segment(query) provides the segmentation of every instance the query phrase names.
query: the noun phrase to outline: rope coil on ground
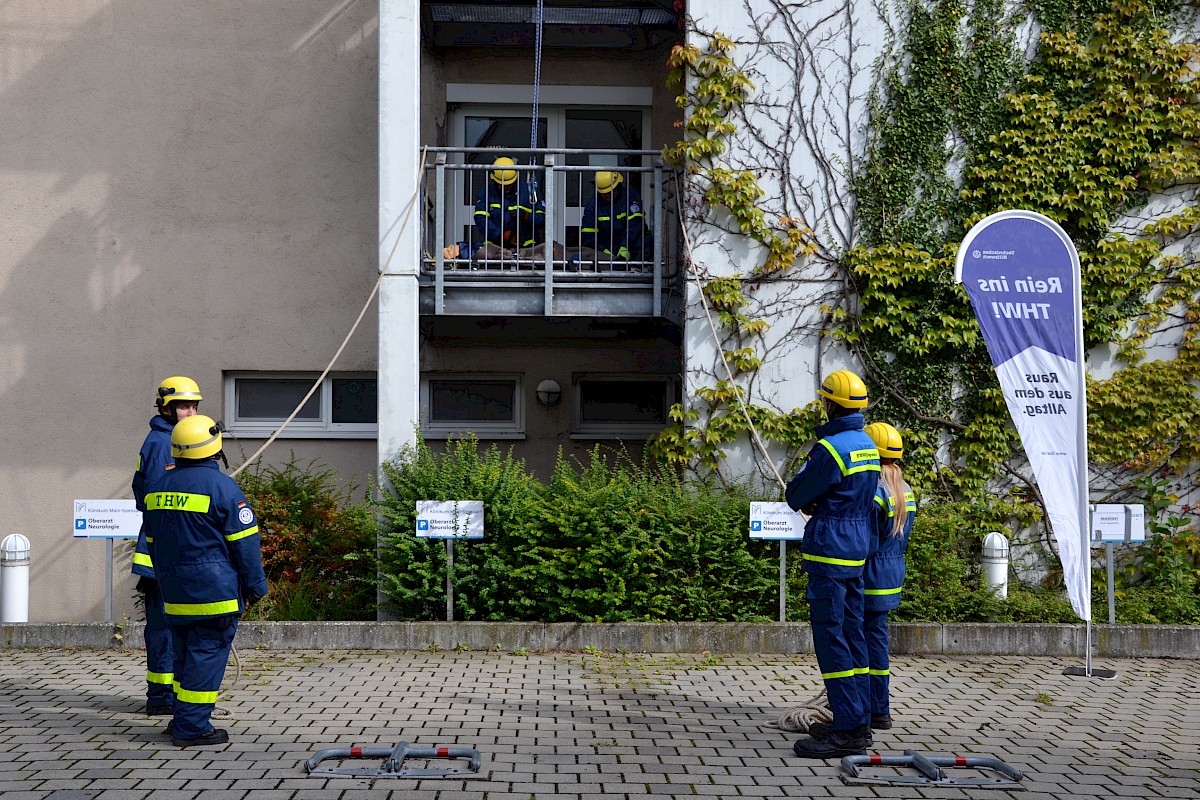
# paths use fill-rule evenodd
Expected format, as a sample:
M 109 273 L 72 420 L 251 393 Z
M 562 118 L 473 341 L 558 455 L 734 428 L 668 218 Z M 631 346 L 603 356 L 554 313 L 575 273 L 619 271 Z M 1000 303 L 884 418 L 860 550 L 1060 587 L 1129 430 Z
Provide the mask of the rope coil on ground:
M 829 706 L 826 691 L 823 687 L 819 693 L 801 706 L 784 711 L 770 726 L 778 728 L 782 730 L 803 733 L 807 733 L 813 723 L 833 723 L 833 714 Z

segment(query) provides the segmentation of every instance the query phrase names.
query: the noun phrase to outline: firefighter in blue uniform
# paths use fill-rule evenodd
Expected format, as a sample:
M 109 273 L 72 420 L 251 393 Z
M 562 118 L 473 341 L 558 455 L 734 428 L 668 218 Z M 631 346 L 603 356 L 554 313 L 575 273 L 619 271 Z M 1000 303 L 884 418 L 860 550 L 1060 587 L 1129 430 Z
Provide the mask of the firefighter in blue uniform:
M 513 258 L 519 249 L 533 247 L 545 240 L 545 204 L 536 197 L 527 181 L 521 179 L 512 158 L 500 157 L 493 162 L 493 168 L 489 173 L 490 186 L 487 182 L 477 195 L 474 216 L 480 243 L 476 250 L 476 258 Z
M 865 602 L 864 631 L 867 643 L 871 692 L 871 728 L 882 730 L 891 729 L 888 613 L 899 606 L 906 573 L 905 556 L 917 509 L 914 493 L 903 477 L 898 461 L 903 455 L 903 442 L 900 432 L 887 422 L 876 422 L 866 427 L 865 431 L 875 443 L 881 457 L 881 476 L 876 496 L 877 512 L 877 550 L 868 560 L 864 570 Z
M 595 182 L 596 192 L 585 202 L 580 230 L 580 245 L 627 261 L 640 262 L 653 258 L 652 244 L 648 237 L 643 205 L 635 188 L 623 186 L 623 177 L 619 172 L 601 171 L 596 173 Z
M 146 527 L 144 521 L 139 533 L 131 571 L 138 576 L 137 588 L 142 597 L 146 620 L 144 634 L 147 662 L 147 700 L 145 710 L 148 715 L 169 715 L 173 713 L 173 653 L 170 630 L 164 617 L 162 600 L 146 539 Z M 132 488 L 137 510 L 146 512 L 144 499 L 149 487 L 160 481 L 166 468 L 172 463 L 170 433 L 178 421 L 198 413 L 198 405 L 202 397 L 197 383 L 189 377 L 173 376 L 162 381 L 157 388 L 155 402 L 158 413 L 150 422 L 150 430 L 139 451 L 137 466 L 132 481 Z
M 175 704 L 171 730 L 174 745 L 181 747 L 227 743 L 227 731 L 211 727 L 211 716 L 227 663 L 239 617 L 247 607 L 267 595 L 268 588 L 262 565 L 257 520 L 237 482 L 220 472 L 216 459 L 223 458 L 221 429 L 210 417 L 198 415 L 179 421 L 171 436 L 174 465 L 146 497 L 149 542 L 173 639 Z
M 880 473 L 879 453 L 864 429 L 862 410 L 868 403 L 866 386 L 857 374 L 843 369 L 827 376 L 819 389 L 829 421 L 814 431 L 819 438 L 798 473 L 787 485 L 786 499 L 790 507 L 809 515 L 802 544 L 802 560 L 808 579 L 808 595 L 814 646 L 833 716 L 828 735 L 797 740 L 793 750 L 802 757 L 827 758 L 863 754 L 872 743 L 869 714 L 869 667 L 863 628 L 864 598 L 863 570 L 875 547 L 875 496 Z

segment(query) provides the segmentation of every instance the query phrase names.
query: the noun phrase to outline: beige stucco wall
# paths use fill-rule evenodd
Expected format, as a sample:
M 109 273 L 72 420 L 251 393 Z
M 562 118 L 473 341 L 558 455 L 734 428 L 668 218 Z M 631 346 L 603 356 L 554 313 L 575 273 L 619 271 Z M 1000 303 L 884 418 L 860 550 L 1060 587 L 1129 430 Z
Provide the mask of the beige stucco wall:
M 31 621 L 103 619 L 104 543 L 71 539 L 71 499 L 125 497 L 158 380 L 176 372 L 194 376 L 207 394 L 201 410 L 220 417 L 223 369 L 321 370 L 344 337 L 376 279 L 376 3 L 359 0 L 206 0 L 16 0 L 0 5 L 0 231 L 0 535 L 21 531 L 32 539 Z M 277 461 L 318 456 L 361 480 L 374 473 L 374 442 L 293 441 L 274 444 L 267 457 Z M 339 370 L 375 369 L 376 335 L 370 314 L 338 363 Z M 114 592 L 117 619 L 131 612 L 130 581 L 122 576 Z

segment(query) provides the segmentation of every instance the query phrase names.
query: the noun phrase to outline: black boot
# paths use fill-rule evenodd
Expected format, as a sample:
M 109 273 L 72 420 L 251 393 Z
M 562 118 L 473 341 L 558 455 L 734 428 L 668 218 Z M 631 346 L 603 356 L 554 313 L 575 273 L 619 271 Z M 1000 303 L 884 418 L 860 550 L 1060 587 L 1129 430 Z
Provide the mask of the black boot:
M 837 732 L 833 730 L 831 723 L 816 722 L 809 726 L 808 732 L 811 737 L 818 740 L 823 740 Z M 849 732 L 860 738 L 865 738 L 867 747 L 873 746 L 873 739 L 871 728 L 875 727 L 873 723 L 871 726 L 861 726 L 857 730 Z
M 892 726 L 892 719 L 890 714 L 872 714 L 871 717 L 870 728 L 878 730 L 889 730 Z
M 172 745 L 182 748 L 200 746 L 206 746 L 224 744 L 228 742 L 229 738 L 227 732 L 223 729 L 210 729 L 208 732 L 198 737 L 190 739 L 183 739 L 172 736 Z
M 826 737 L 822 739 L 809 738 L 796 741 L 793 748 L 796 755 L 806 758 L 823 759 L 838 758 L 850 755 L 864 755 L 871 744 L 869 740 L 859 735 L 862 729 L 852 731 L 833 731 Z

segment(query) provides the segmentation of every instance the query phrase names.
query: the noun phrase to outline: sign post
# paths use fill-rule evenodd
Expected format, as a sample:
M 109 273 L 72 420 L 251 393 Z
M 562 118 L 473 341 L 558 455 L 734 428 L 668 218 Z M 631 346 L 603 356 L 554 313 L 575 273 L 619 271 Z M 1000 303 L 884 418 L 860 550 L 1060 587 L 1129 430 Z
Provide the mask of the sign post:
M 751 539 L 772 540 L 779 540 L 779 622 L 786 622 L 786 553 L 787 541 L 802 541 L 806 518 L 799 512 L 792 510 L 786 502 L 751 502 L 750 507 L 749 534 Z
M 1109 613 L 1109 624 L 1115 624 L 1114 543 L 1145 542 L 1145 521 L 1144 506 L 1140 504 L 1096 504 L 1091 506 L 1091 529 L 1093 541 L 1103 543 L 1105 548 Z
M 445 540 L 447 559 L 446 590 L 446 621 L 453 621 L 453 604 L 454 540 L 459 538 L 466 539 L 482 539 L 484 535 L 484 522 L 483 501 L 468 500 L 464 501 L 425 501 L 416 501 L 416 537 L 421 538 L 439 538 Z
M 133 499 L 111 500 L 83 500 L 75 499 L 74 503 L 73 526 L 73 537 L 79 539 L 104 539 L 106 543 L 105 582 L 105 621 L 111 623 L 113 619 L 113 539 L 137 539 L 142 519 Z

